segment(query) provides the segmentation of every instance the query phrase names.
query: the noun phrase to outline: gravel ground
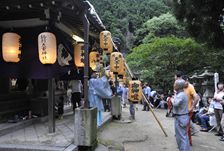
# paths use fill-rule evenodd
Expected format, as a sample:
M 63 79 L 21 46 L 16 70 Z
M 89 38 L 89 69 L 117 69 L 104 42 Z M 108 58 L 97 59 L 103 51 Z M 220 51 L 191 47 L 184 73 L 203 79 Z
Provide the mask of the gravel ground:
M 173 118 L 166 118 L 165 115 L 166 111 L 158 109 L 155 112 L 157 116 L 161 122 L 167 133 L 169 137 L 165 137 L 165 136 L 154 118 L 150 112 L 141 111 L 142 106 L 138 105 L 138 110 L 136 113 L 136 120 L 130 123 L 129 117 L 129 113 L 127 108 L 123 109 L 122 114 L 122 121 L 114 121 L 106 126 L 105 128 L 101 130 L 98 134 L 99 143 L 107 147 L 107 150 L 112 151 L 171 151 L 178 151 L 174 135 L 174 128 L 173 126 L 174 122 Z M 224 142 L 220 142 L 218 137 L 214 136 L 214 133 L 199 132 L 196 136 L 193 136 L 193 144 L 192 151 L 220 151 L 224 150 L 222 147 L 224 146 Z

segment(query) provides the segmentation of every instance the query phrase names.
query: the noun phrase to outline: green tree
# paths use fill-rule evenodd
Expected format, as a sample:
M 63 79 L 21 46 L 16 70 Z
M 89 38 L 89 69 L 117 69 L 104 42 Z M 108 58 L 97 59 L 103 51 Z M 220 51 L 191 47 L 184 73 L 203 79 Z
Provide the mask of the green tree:
M 123 44 L 121 49 L 131 49 L 133 44 L 133 40 L 135 33 L 136 30 L 140 28 L 143 23 L 149 19 L 155 16 L 158 16 L 171 10 L 170 9 L 170 8 L 167 4 L 166 0 L 91 0 L 90 2 L 93 4 L 96 10 L 103 22 L 106 26 L 108 30 L 112 31 L 112 36 L 120 39 L 122 44 Z
M 221 21 L 223 21 L 222 17 L 224 14 L 224 1 L 222 0 L 173 0 L 173 8 L 175 15 L 177 19 L 185 23 L 186 23 L 188 32 L 199 41 L 208 43 L 211 46 L 219 48 L 224 48 L 224 32 L 221 27 L 220 25 L 222 25 Z
M 191 73 L 203 67 L 208 66 L 207 60 L 201 59 L 207 57 L 205 53 L 203 53 L 207 48 L 197 43 L 193 40 L 189 38 L 187 39 L 172 37 L 164 38 L 155 38 L 152 42 L 147 44 L 143 44 L 135 48 L 134 48 L 133 52 L 128 55 L 126 59 L 127 59 L 129 65 L 134 72 L 140 73 L 141 77 L 144 81 L 149 81 L 156 87 L 162 88 L 167 91 L 167 90 L 172 89 L 172 86 L 174 78 L 174 74 L 176 70 L 186 71 L 184 73 Z
M 187 35 L 187 34 L 183 25 L 179 23 L 173 15 L 168 12 L 168 13 L 160 15 L 159 17 L 154 17 L 151 19 L 150 19 L 143 24 L 142 28 L 138 29 L 136 33 L 136 39 L 135 41 L 137 45 L 141 44 L 142 43 L 146 43 L 150 42 L 153 38 L 160 37 L 174 36 L 179 37 L 186 37 Z

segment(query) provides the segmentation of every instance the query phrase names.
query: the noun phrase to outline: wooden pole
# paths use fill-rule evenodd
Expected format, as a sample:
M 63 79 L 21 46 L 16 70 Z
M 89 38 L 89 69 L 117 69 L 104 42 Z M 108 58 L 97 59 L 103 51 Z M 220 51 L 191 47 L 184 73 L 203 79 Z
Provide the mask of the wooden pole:
M 51 79 L 49 79 L 48 82 L 48 121 L 49 133 L 54 133 L 55 131 L 55 112 L 54 108 L 55 104 L 55 98 L 54 94 L 55 96 L 54 91 L 55 93 L 54 88 L 54 82 L 53 78 Z
M 155 114 L 152 107 L 151 108 L 151 104 L 146 97 L 142 91 L 142 95 L 144 99 L 144 100 L 148 105 L 152 114 L 153 114 L 153 116 L 156 120 L 159 125 L 165 136 L 166 137 L 168 137 L 167 133 L 166 133 L 164 128 L 163 127 L 161 123 Z M 125 65 L 127 69 L 129 74 L 131 77 L 132 79 L 134 76 L 126 62 L 125 61 Z
M 85 50 L 84 57 L 84 107 L 87 108 L 89 107 L 88 96 L 88 87 L 89 71 L 89 24 L 90 24 L 87 17 L 86 13 L 85 12 L 83 16 L 84 32 L 84 52 Z

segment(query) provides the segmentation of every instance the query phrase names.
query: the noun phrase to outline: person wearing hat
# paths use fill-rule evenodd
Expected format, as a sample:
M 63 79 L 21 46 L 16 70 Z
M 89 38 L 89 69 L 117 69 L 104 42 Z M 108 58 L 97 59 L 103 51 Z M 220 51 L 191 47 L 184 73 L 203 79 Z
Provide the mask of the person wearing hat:
M 102 99 L 111 99 L 112 95 L 112 90 L 110 89 L 110 85 L 108 81 L 108 79 L 105 74 L 105 71 L 102 69 L 99 74 L 97 72 L 93 72 L 91 77 L 89 81 L 89 85 L 88 98 L 90 107 L 96 107 L 97 109 L 97 126 L 101 126 L 103 121 L 103 117 L 102 112 L 104 111 L 104 107 Z
M 174 117 L 175 117 L 175 135 L 177 144 L 180 151 L 191 151 L 188 137 L 187 130 L 187 126 L 189 121 L 188 108 L 188 98 L 186 94 L 184 92 L 185 81 L 181 79 L 179 79 L 175 81 L 174 85 L 174 89 L 176 93 L 176 95 L 174 99 L 172 100 Z

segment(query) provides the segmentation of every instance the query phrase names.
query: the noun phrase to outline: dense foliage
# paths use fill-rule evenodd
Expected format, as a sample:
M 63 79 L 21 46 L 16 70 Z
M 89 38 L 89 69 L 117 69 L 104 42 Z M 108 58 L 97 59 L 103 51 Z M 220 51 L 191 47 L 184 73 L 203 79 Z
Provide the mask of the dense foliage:
M 175 70 L 179 70 L 184 71 L 187 73 L 191 73 L 199 69 L 204 66 L 207 66 L 209 62 L 206 62 L 207 56 L 204 52 L 206 48 L 191 39 L 184 39 L 173 37 L 169 37 L 167 38 L 158 38 L 154 39 L 151 43 L 143 44 L 135 48 L 132 53 L 127 56 L 127 60 L 130 66 L 135 72 L 140 73 L 141 77 L 144 81 L 149 81 L 157 87 L 167 89 L 171 88 L 173 83 Z
M 224 32 L 221 25 L 223 25 L 224 5 L 224 1 L 222 0 L 173 0 L 174 4 L 174 12 L 178 20 L 182 21 L 182 22 L 186 23 L 188 32 L 199 41 L 208 43 L 209 45 L 213 47 L 224 48 Z
M 107 29 L 111 31 L 114 37 L 118 37 L 121 41 L 123 50 L 128 50 L 127 61 L 133 71 L 139 75 L 143 81 L 150 82 L 154 88 L 161 88 L 165 90 L 172 89 L 173 79 L 176 70 L 183 70 L 186 74 L 191 75 L 197 71 L 203 71 L 205 67 L 211 67 L 212 70 L 218 72 L 223 76 L 224 66 L 224 49 L 224 22 L 224 0 L 91 0 L 100 16 L 107 28 Z
M 165 13 L 167 14 L 163 14 L 158 17 L 154 17 L 145 22 L 142 27 L 137 30 L 136 35 L 136 44 L 138 45 L 142 43 L 146 43 L 150 42 L 153 38 L 158 37 L 165 37 L 169 36 L 184 37 L 188 36 L 187 32 L 185 31 L 185 27 L 177 21 L 175 17 L 171 14 L 169 13 Z
M 134 40 L 135 31 L 141 27 L 144 22 L 151 18 L 155 16 L 158 16 L 162 14 L 167 13 L 170 9 L 168 5 L 166 0 L 90 0 L 94 7 L 109 31 L 111 31 L 114 37 L 118 37 L 123 45 L 122 48 L 124 50 L 128 49 L 129 50 L 131 49 L 133 44 Z

